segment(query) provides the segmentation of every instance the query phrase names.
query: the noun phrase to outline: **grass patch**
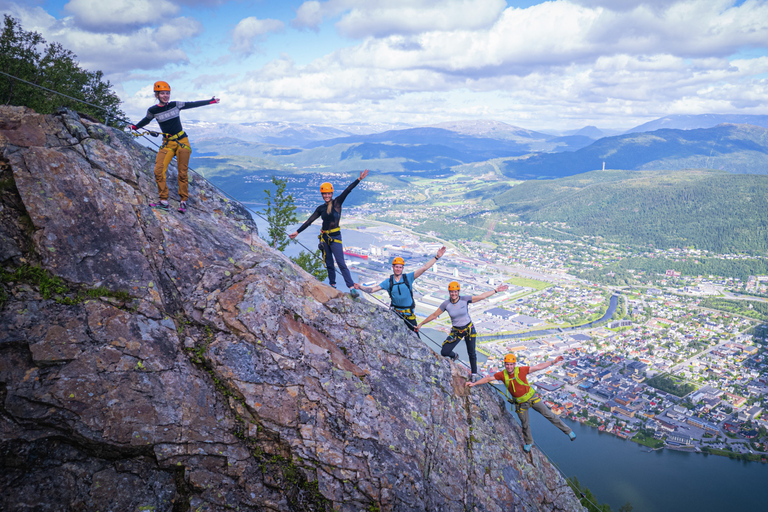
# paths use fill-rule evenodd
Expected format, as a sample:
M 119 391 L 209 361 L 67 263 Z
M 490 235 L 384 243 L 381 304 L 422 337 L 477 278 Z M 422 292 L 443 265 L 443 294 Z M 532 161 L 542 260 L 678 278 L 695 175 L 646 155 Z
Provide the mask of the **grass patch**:
M 111 290 L 105 287 L 89 288 L 84 288 L 73 291 L 62 279 L 51 274 L 46 270 L 40 267 L 29 265 L 23 265 L 12 271 L 0 270 L 0 282 L 7 283 L 18 282 L 28 284 L 38 289 L 44 300 L 52 299 L 59 304 L 70 305 L 78 304 L 86 300 L 107 297 L 116 299 L 123 302 L 131 301 L 133 297 L 128 292 Z M 4 306 L 7 296 L 4 290 L 0 296 L 0 307 Z
M 727 457 L 731 459 L 755 462 L 759 462 L 764 455 L 762 454 L 745 454 L 733 452 L 733 451 L 717 449 L 708 447 L 705 447 L 701 449 L 703 453 L 714 455 L 723 456 Z
M 663 375 L 655 376 L 645 381 L 646 384 L 665 392 L 679 397 L 683 397 L 696 390 L 697 386 L 685 382 L 680 378 L 667 374 Z
M 541 290 L 546 289 L 553 286 L 553 284 L 547 282 L 516 276 L 505 281 L 505 283 L 516 286 L 531 288 L 535 289 L 537 291 Z
M 658 439 L 640 434 L 638 434 L 631 438 L 631 442 L 632 441 L 644 446 L 655 449 L 661 448 L 664 446 L 664 442 Z

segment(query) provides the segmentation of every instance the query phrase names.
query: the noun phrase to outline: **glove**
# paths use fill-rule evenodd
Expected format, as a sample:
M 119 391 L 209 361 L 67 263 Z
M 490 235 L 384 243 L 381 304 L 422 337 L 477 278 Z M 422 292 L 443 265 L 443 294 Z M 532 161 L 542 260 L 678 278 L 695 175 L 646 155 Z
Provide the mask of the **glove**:
M 130 125 L 131 130 L 138 130 L 138 128 L 134 125 Z
M 220 99 L 214 97 L 210 100 L 209 104 L 215 104 L 220 102 Z

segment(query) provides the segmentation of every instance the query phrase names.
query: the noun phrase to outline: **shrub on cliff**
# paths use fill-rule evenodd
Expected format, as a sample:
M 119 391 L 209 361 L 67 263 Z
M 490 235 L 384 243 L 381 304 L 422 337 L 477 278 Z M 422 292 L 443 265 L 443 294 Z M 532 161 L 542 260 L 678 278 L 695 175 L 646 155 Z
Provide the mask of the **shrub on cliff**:
M 111 89 L 111 82 L 104 80 L 102 71 L 89 71 L 81 68 L 76 60 L 78 56 L 58 43 L 47 43 L 40 33 L 24 31 L 18 20 L 8 15 L 4 15 L 4 22 L 0 38 L 0 68 L 3 72 L 35 85 L 23 82 L 5 75 L 0 75 L 0 104 L 30 107 L 39 113 L 48 114 L 52 113 L 59 107 L 64 106 L 103 120 L 107 119 L 105 109 L 110 112 L 110 125 L 116 121 L 115 117 L 126 116 L 119 108 L 121 101 Z M 61 93 L 55 94 L 40 87 Z M 87 102 L 77 101 L 66 96 Z

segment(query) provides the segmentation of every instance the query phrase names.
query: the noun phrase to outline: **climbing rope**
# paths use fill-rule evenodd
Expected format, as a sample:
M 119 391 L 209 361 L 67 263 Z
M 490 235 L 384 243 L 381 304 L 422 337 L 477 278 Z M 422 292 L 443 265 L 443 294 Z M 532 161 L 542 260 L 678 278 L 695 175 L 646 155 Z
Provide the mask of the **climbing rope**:
M 17 80 L 26 84 L 95 108 L 105 112 L 105 124 L 112 118 L 127 125 L 132 125 L 131 121 L 111 114 L 110 109 L 68 95 L 25 80 L 2 71 L 0 71 L 1 75 Z M 257 212 L 246 207 L 237 199 L 210 181 L 203 175 L 192 168 L 187 168 L 210 186 L 240 206 L 268 223 L 270 222 Z M 154 137 L 167 134 L 144 129 L 144 132 L 130 133 L 135 137 L 142 137 L 159 149 L 159 145 L 147 137 L 147 135 Z M 536 445 L 538 449 L 558 471 L 565 480 L 570 483 L 560 467 L 540 446 Z M 405 322 L 405 317 L 397 311 L 391 308 L 379 298 L 371 293 L 369 295 L 389 310 L 393 312 Z M 322 262 L 315 252 L 297 240 L 291 240 L 307 250 L 311 256 Z M 423 332 L 419 332 L 440 350 L 443 346 Z M 580 492 L 581 497 L 585 499 L 598 510 L 599 506 L 587 498 L 585 494 Z M 491 387 L 506 401 L 504 394 L 495 386 Z M 470 365 L 461 360 L 457 359 L 463 366 L 471 369 Z

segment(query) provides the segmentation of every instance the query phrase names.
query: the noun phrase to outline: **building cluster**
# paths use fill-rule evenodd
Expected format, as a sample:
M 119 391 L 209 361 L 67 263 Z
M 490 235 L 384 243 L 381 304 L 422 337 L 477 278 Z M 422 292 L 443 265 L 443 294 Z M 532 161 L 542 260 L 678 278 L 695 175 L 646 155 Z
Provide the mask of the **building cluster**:
M 446 284 L 453 279 L 462 283 L 462 294 L 475 294 L 520 277 L 538 280 L 543 286 L 511 286 L 509 291 L 471 307 L 471 315 L 480 335 L 479 349 L 488 359 L 481 363 L 481 373 L 497 372 L 504 354 L 514 351 L 525 364 L 534 364 L 563 354 L 567 362 L 547 372 L 534 373 L 531 378 L 556 413 L 649 445 L 656 441 L 672 446 L 706 447 L 745 453 L 766 453 L 768 418 L 764 411 L 768 405 L 768 353 L 762 345 L 766 340 L 754 335 L 755 319 L 701 307 L 702 300 L 726 290 L 744 289 L 740 279 L 711 276 L 684 277 L 674 270 L 655 275 L 641 275 L 648 285 L 622 289 L 614 318 L 595 327 L 572 330 L 570 326 L 589 322 L 604 314 L 609 299 L 616 290 L 575 278 L 567 272 L 580 267 L 598 267 L 629 256 L 638 256 L 618 246 L 536 240 L 509 233 L 509 244 L 492 245 L 481 242 L 461 242 L 414 284 L 417 317 L 432 313 L 447 297 Z M 355 263 L 355 270 L 365 284 L 378 284 L 391 273 L 391 256 L 405 255 L 411 272 L 428 260 L 440 244 L 419 242 L 417 237 L 388 226 L 389 231 L 380 238 L 399 242 L 359 249 L 370 257 Z M 729 257 L 688 250 L 650 250 L 644 255 L 674 260 L 699 257 Z M 759 291 L 759 283 L 768 281 L 757 275 L 746 282 Z M 435 327 L 447 329 L 450 322 L 445 314 Z M 380 292 L 379 299 L 388 304 L 386 293 Z

